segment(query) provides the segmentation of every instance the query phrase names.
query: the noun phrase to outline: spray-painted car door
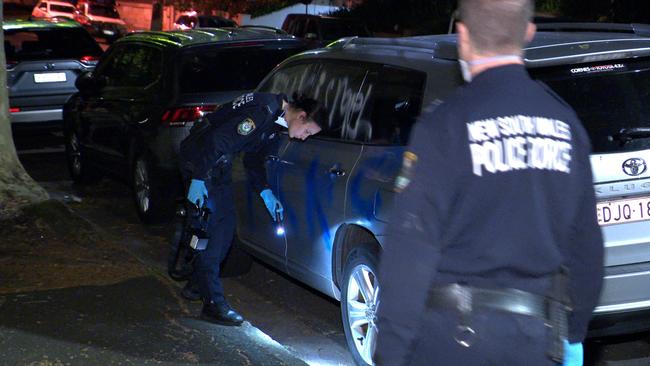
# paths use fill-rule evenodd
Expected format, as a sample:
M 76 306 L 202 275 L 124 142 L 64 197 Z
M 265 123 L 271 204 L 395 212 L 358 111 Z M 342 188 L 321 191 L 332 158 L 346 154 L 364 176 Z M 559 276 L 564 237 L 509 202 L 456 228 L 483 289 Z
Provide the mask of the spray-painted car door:
M 345 205 L 347 184 L 364 145 L 358 142 L 371 132 L 370 123 L 363 115 L 377 75 L 358 62 L 324 62 L 320 72 L 319 82 L 310 91 L 326 110 L 327 114 L 326 128 L 319 135 L 304 141 L 292 141 L 281 156 L 280 179 L 280 193 L 286 212 L 287 258 L 289 272 L 316 287 L 325 286 L 331 275 L 333 237 L 337 227 L 345 220 Z

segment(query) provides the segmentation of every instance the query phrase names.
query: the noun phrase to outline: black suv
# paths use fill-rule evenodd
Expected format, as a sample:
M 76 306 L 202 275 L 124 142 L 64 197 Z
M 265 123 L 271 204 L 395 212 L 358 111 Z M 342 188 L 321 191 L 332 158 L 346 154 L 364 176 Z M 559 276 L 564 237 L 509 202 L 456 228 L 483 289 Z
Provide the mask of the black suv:
M 350 351 L 358 365 L 372 365 L 378 330 L 375 323 L 375 311 L 381 296 L 381 285 L 375 275 L 395 194 L 393 188 L 412 126 L 425 108 L 462 84 L 456 49 L 456 34 L 403 38 L 345 38 L 323 49 L 305 52 L 282 63 L 258 87 L 259 92 L 288 92 L 307 90 L 321 102 L 328 114 L 327 129 L 305 141 L 293 141 L 283 132 L 279 138 L 279 153 L 267 159 L 268 180 L 284 207 L 284 233 L 279 235 L 264 206 L 253 193 L 238 163 L 234 167 L 240 174 L 233 174 L 237 207 L 237 235 L 245 250 L 325 294 L 341 301 L 342 322 Z M 533 78 L 543 81 L 574 107 L 590 136 L 593 146 L 591 158 L 594 186 L 598 201 L 594 208 L 605 239 L 605 272 L 604 285 L 591 327 L 591 336 L 650 330 L 650 156 L 650 63 L 650 26 L 593 24 L 550 24 L 543 26 L 525 50 L 525 64 Z M 414 273 L 410 281 L 420 281 Z
M 342 18 L 318 15 L 300 14 L 288 14 L 285 19 L 282 26 L 282 30 L 297 37 L 305 39 L 307 41 L 310 48 L 324 47 L 331 42 L 340 38 L 352 36 L 367 37 L 373 36 L 363 22 L 354 19 Z
M 7 63 L 7 85 L 9 93 L 9 109 L 11 122 L 15 126 L 43 126 L 52 125 L 61 129 L 62 106 L 76 90 L 75 81 L 81 73 L 93 69 L 102 52 L 96 41 L 76 22 L 64 20 L 7 20 L 3 22 L 4 40 L 4 47 Z
M 270 70 L 287 57 L 304 50 L 303 42 L 291 36 L 260 28 L 204 28 L 200 30 L 132 33 L 120 39 L 108 49 L 93 72 L 82 75 L 77 82 L 78 91 L 64 107 L 64 118 L 67 160 L 72 178 L 76 182 L 88 181 L 101 172 L 126 179 L 132 185 L 137 212 L 143 221 L 149 222 L 168 217 L 181 187 L 177 157 L 180 142 L 188 133 L 195 120 L 246 91 L 253 89 Z

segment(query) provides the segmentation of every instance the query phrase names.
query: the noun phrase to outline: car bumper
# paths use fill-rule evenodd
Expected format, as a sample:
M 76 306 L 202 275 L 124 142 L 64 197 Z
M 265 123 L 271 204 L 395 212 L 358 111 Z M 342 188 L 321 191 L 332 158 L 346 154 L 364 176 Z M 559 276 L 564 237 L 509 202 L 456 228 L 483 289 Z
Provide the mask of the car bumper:
M 650 263 L 638 263 L 640 264 L 610 267 L 606 267 L 600 302 L 594 312 L 594 318 L 590 326 L 590 336 L 596 337 L 623 334 L 650 330 Z
M 61 107 L 56 109 L 37 110 L 14 112 L 10 113 L 10 120 L 12 124 L 16 124 L 37 123 L 57 121 L 62 121 L 62 111 Z

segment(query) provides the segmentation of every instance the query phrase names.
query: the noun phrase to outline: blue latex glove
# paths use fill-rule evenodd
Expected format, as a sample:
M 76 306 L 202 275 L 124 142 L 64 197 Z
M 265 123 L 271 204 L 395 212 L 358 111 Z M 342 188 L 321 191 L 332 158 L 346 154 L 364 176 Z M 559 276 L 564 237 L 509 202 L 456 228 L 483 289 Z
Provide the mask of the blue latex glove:
M 260 195 L 264 201 L 266 207 L 268 211 L 272 217 L 275 222 L 276 220 L 276 212 L 281 220 L 283 220 L 283 207 L 279 200 L 275 197 L 271 189 L 264 189 L 260 194 Z
M 203 180 L 191 179 L 191 183 L 189 188 L 187 197 L 189 201 L 195 204 L 199 207 L 202 207 L 206 198 L 207 200 L 208 193 L 207 189 Z
M 583 346 L 581 342 L 574 343 L 570 343 L 566 340 L 564 340 L 564 355 L 563 366 L 583 366 L 583 361 L 584 357 L 583 350 Z

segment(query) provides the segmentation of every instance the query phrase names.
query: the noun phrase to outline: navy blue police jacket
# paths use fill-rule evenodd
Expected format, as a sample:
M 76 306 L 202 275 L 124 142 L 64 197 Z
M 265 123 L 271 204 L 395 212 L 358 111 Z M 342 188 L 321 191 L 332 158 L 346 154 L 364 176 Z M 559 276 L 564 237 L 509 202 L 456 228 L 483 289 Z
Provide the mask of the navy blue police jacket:
M 282 103 L 285 98 L 284 94 L 258 93 L 248 93 L 234 99 L 231 103 L 224 105 L 216 111 L 206 115 L 182 142 L 180 148 L 181 170 L 186 178 L 205 180 L 206 184 L 219 185 L 225 185 L 231 183 L 231 161 L 234 155 L 241 152 L 245 153 L 243 160 L 249 180 L 255 190 L 259 192 L 268 187 L 265 166 L 265 157 L 273 152 L 277 145 L 277 132 L 282 128 L 275 122 L 282 113 Z
M 457 89 L 442 103 L 428 109 L 414 128 L 401 172 L 396 181 L 396 188 L 402 189 L 397 198 L 379 271 L 382 297 L 379 313 L 379 347 L 384 365 L 401 365 L 417 332 L 428 289 L 432 286 L 458 282 L 478 287 L 499 288 L 514 288 L 542 295 L 549 295 L 551 277 L 564 265 L 569 271 L 569 293 L 574 307 L 569 319 L 569 342 L 582 341 L 601 289 L 603 272 L 603 242 L 595 211 L 595 200 L 589 156 L 591 148 L 587 134 L 572 109 L 544 85 L 531 79 L 522 65 L 508 65 L 483 71 L 471 82 Z

